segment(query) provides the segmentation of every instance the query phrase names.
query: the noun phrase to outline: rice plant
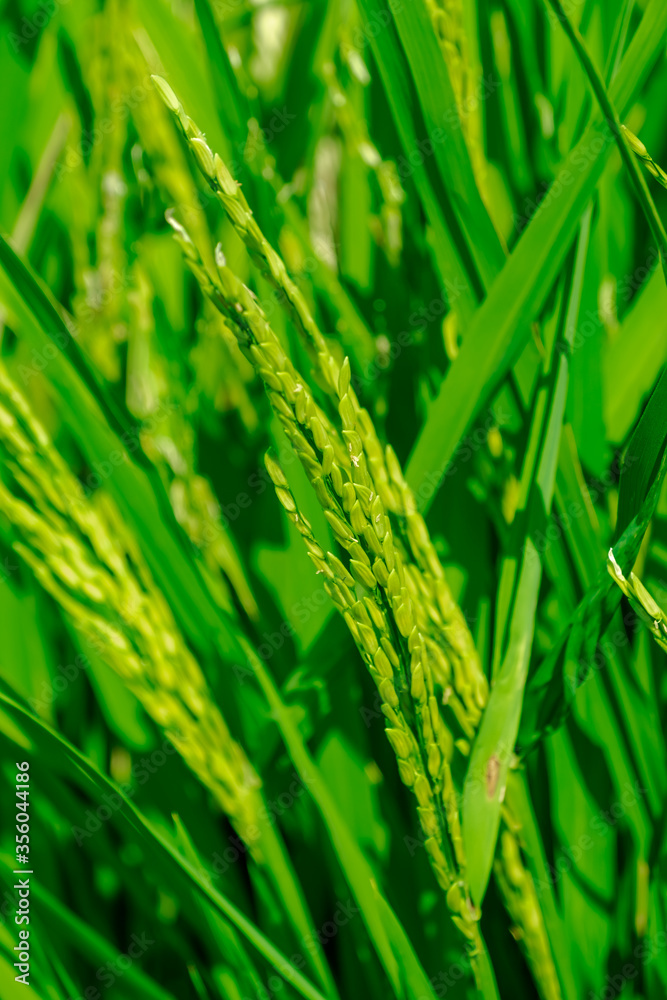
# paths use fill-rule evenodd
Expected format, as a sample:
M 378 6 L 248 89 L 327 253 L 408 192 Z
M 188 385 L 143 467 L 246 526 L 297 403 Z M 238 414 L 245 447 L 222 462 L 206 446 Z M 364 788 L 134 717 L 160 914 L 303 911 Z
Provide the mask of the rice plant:
M 580 1 L 334 0 L 16 1 L 2 7 L 5 146 L 0 215 L 0 725 L 3 806 L 0 998 L 173 1000 L 524 998 L 570 1000 L 667 995 L 665 669 L 667 638 L 665 283 L 667 7 L 659 0 Z

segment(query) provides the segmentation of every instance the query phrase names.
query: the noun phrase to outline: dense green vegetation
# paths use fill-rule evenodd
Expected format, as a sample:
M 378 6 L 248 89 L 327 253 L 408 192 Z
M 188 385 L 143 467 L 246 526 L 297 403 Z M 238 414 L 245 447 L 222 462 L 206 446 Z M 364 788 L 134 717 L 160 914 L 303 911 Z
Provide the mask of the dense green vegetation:
M 665 199 L 667 6 L 663 0 L 357 0 L 12 0 L 2 6 L 0 249 L 0 754 L 2 781 L 0 996 L 59 1000 L 322 1000 L 463 998 L 569 1000 L 667 996 L 667 775 L 665 765 L 667 595 Z

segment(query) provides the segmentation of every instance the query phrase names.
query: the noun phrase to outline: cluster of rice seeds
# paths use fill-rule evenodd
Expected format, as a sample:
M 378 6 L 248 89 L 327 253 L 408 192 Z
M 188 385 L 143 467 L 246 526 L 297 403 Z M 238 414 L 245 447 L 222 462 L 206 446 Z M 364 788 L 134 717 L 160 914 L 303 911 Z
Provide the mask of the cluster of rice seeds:
M 290 277 L 283 261 L 261 232 L 238 185 L 219 156 L 211 151 L 198 127 L 187 115 L 170 87 L 161 78 L 153 77 L 159 92 L 176 119 L 193 152 L 200 171 L 218 197 L 230 221 L 248 249 L 252 259 L 267 279 L 281 294 L 280 300 L 303 339 L 329 393 L 335 395 L 339 368 L 301 292 Z M 216 258 L 219 278 L 230 286 L 235 285 L 238 296 L 223 295 L 222 304 L 210 276 L 203 264 L 199 250 L 186 231 L 170 218 L 186 255 L 186 259 L 205 294 L 220 306 L 227 319 L 238 327 L 239 316 L 259 321 L 259 341 L 271 342 L 281 353 L 280 361 L 289 364 L 276 336 L 272 332 L 262 312 L 249 291 L 226 268 L 219 252 Z M 359 434 L 363 437 L 374 481 L 381 496 L 391 499 L 388 474 L 384 454 L 369 414 L 361 408 L 352 387 L 348 384 L 346 395 L 357 416 Z M 321 409 L 318 414 L 341 462 L 338 435 Z M 271 389 L 272 365 L 259 373 Z M 344 457 L 341 464 L 349 471 L 349 459 Z M 238 339 L 242 347 L 248 345 L 247 337 Z M 281 409 L 282 404 L 273 397 L 272 401 Z M 432 550 L 431 557 L 438 566 L 437 557 Z
M 218 198 L 230 222 L 245 245 L 253 262 L 266 279 L 279 294 L 278 300 L 301 337 L 322 386 L 329 394 L 335 396 L 339 365 L 332 353 L 314 317 L 302 292 L 290 276 L 283 260 L 262 233 L 236 180 L 232 177 L 222 159 L 211 151 L 198 127 L 187 115 L 168 84 L 159 77 L 153 77 L 158 91 L 168 107 L 173 113 L 191 149 L 200 172 Z M 374 438 L 376 451 L 382 452 L 369 416 L 365 426 L 366 433 Z M 219 273 L 224 280 L 220 265 L 225 262 L 218 252 L 216 259 Z M 350 396 L 356 408 L 361 409 L 351 387 Z M 205 286 L 211 279 L 203 276 L 202 288 L 209 294 Z M 334 429 L 329 423 L 327 429 L 331 436 L 335 435 Z M 327 418 L 321 412 L 321 419 L 326 422 Z
M 388 504 L 397 517 L 402 539 L 412 559 L 408 574 L 415 604 L 421 611 L 420 625 L 425 634 L 430 635 L 435 660 L 436 676 L 457 718 L 468 738 L 472 739 L 488 697 L 488 685 L 474 641 L 464 615 L 453 598 L 443 569 L 423 518 L 417 509 L 415 499 L 405 480 L 398 459 L 389 445 L 385 452 L 390 481 L 382 492 L 390 495 Z
M 167 218 L 183 251 L 186 262 L 203 292 L 220 311 L 236 336 L 240 348 L 261 377 L 273 408 L 285 428 L 294 438 L 295 447 L 308 467 L 308 462 L 316 463 L 315 453 L 295 424 L 310 422 L 320 431 L 331 450 L 325 452 L 327 464 L 336 460 L 336 467 L 349 468 L 350 461 L 339 435 L 324 412 L 317 404 L 305 381 L 292 364 L 254 295 L 227 266 L 220 247 L 216 248 L 216 275 L 211 275 L 204 265 L 198 250 L 186 230 L 170 211 Z M 334 371 L 335 361 L 331 357 L 331 364 L 324 368 L 331 383 L 335 378 Z M 321 478 L 320 467 L 311 464 L 310 471 Z
M 188 232 L 170 213 L 168 217 L 184 255 L 204 294 L 220 309 L 264 383 L 270 402 L 305 470 L 339 544 L 349 553 L 349 569 L 332 553 L 324 553 L 301 514 L 276 463 L 269 461 L 269 472 L 276 475 L 279 499 L 302 535 L 317 571 L 325 575 L 327 589 L 350 629 L 382 697 L 388 737 L 396 753 L 401 777 L 416 792 L 420 820 L 437 880 L 445 890 L 453 919 L 468 938 L 474 954 L 481 949 L 476 913 L 466 892 L 458 800 L 451 773 L 454 740 L 440 713 L 435 689 L 439 685 L 466 738 L 456 741 L 460 751 L 467 754 L 488 695 L 488 686 L 469 628 L 446 583 L 444 572 L 393 451 L 382 448 L 368 412 L 361 407 L 351 385 L 348 358 L 340 368 L 282 260 L 261 233 L 237 184 L 218 155 L 213 153 L 167 83 L 154 77 L 161 96 L 176 117 L 199 166 L 260 270 L 283 294 L 281 300 L 308 347 L 330 395 L 336 399 L 343 429 L 340 434 L 317 404 L 306 381 L 295 369 L 253 294 L 227 266 L 220 248 L 216 250 L 216 276 L 210 274 Z M 402 541 L 392 534 L 389 511 L 403 524 Z M 423 596 L 427 594 L 435 617 L 426 621 Z M 353 588 L 358 583 L 370 592 L 360 601 Z M 408 716 L 416 719 L 416 734 L 409 725 Z M 414 562 L 401 555 L 407 550 Z
M 335 554 L 324 551 L 315 538 L 311 526 L 298 509 L 282 469 L 269 454 L 265 461 L 279 500 L 302 537 L 317 573 L 323 575 L 325 588 L 342 615 L 380 694 L 388 739 L 396 755 L 401 780 L 416 794 L 419 820 L 435 875 L 446 895 L 456 923 L 473 943 L 477 939 L 476 925 L 464 890 L 462 894 L 464 864 L 457 799 L 450 770 L 453 747 L 452 738 L 442 719 L 434 693 L 428 655 L 414 620 L 411 603 L 402 584 L 403 566 L 392 549 L 390 530 L 377 495 L 371 502 L 362 484 L 343 483 L 340 499 L 344 514 L 328 509 L 324 510 L 338 540 L 350 555 L 349 571 Z M 366 592 L 360 599 L 354 585 L 359 583 Z M 368 527 L 373 531 L 374 541 L 368 544 Z M 414 715 L 416 735 L 407 719 Z
M 207 144 L 203 133 L 186 113 L 173 91 L 163 79 L 154 75 L 153 79 L 160 95 L 178 123 L 187 141 L 202 175 L 216 195 L 235 230 L 244 243 L 253 262 L 271 285 L 283 295 L 283 302 L 290 318 L 302 335 L 315 361 L 319 353 L 328 354 L 326 343 L 313 318 L 303 294 L 289 275 L 282 259 L 263 235 L 239 186 L 218 154 L 214 154 Z
M 324 574 L 327 591 L 347 622 L 383 698 L 383 710 L 388 722 L 387 735 L 397 755 L 402 779 L 416 792 L 419 816 L 439 883 L 449 891 L 456 877 L 447 830 L 460 868 L 463 864 L 458 805 L 449 767 L 454 745 L 438 708 L 427 652 L 417 628 L 401 555 L 394 543 L 390 522 L 370 472 L 359 425 L 365 423 L 350 384 L 350 368 L 347 358 L 334 381 L 342 427 L 340 436 L 315 402 L 307 383 L 292 365 L 255 298 L 226 265 L 218 250 L 216 278 L 206 272 L 196 249 L 185 230 L 170 216 L 170 220 L 188 263 L 204 291 L 237 328 L 240 345 L 252 360 L 266 387 L 271 404 L 307 474 L 337 541 L 349 554 L 349 569 L 332 553 L 324 553 L 301 514 L 275 461 L 266 463 L 278 489 L 278 497 L 303 537 L 317 571 Z M 451 898 L 456 904 L 455 920 L 473 940 L 478 930 L 465 896 L 460 893 Z M 408 699 L 417 720 L 417 737 L 413 734 L 401 705 L 401 697 Z M 355 583 L 370 591 L 361 601 L 356 597 Z M 332 364 L 325 369 L 330 379 L 335 379 Z
M 170 215 L 170 221 L 190 267 L 203 290 L 229 320 L 245 353 L 255 363 L 275 412 L 304 467 L 337 540 L 349 555 L 349 569 L 332 552 L 324 553 L 306 519 L 299 512 L 282 471 L 271 458 L 266 462 L 280 501 L 301 534 L 317 572 L 324 575 L 327 590 L 347 624 L 381 696 L 387 736 L 395 752 L 402 780 L 416 792 L 419 818 L 435 876 L 446 894 L 453 920 L 468 939 L 473 956 L 482 949 L 475 911 L 466 890 L 458 799 L 451 772 L 453 740 L 438 708 L 432 663 L 438 662 L 449 682 L 443 693 L 469 740 L 457 740 L 458 749 L 466 755 L 487 696 L 487 683 L 465 619 L 451 596 L 424 523 L 405 484 L 393 452 L 385 456 L 374 432 L 368 433 L 370 416 L 359 406 L 350 386 L 350 368 L 346 358 L 335 382 L 346 448 L 341 446 L 340 437 L 314 401 L 308 385 L 292 365 L 253 295 L 226 266 L 218 251 L 216 278 L 209 276 L 187 231 Z M 436 599 L 443 627 L 439 633 L 433 622 L 423 622 L 432 634 L 448 637 L 450 656 L 446 659 L 438 642 L 420 631 L 415 620 L 425 602 L 410 597 L 409 578 Z M 401 509 L 411 530 L 406 530 L 410 551 L 415 552 L 426 571 L 404 561 L 381 496 L 389 497 L 395 509 L 399 504 L 394 487 L 402 483 Z M 539 935 L 541 945 L 528 961 L 541 962 L 550 950 L 541 916 L 531 935 L 523 931 L 523 944 L 528 952 Z M 355 583 L 369 591 L 360 601 L 356 595 Z M 368 471 L 373 467 L 378 475 L 379 487 Z M 407 719 L 416 717 L 416 736 Z M 520 919 L 528 909 L 516 909 L 515 919 Z M 325 369 L 334 380 L 333 364 Z
M 189 766 L 214 795 L 242 838 L 253 844 L 246 831 L 255 826 L 261 805 L 260 780 L 241 747 L 235 742 L 211 696 L 201 670 L 183 640 L 164 597 L 154 583 L 138 549 L 110 500 L 101 494 L 89 500 L 4 370 L 0 368 L 0 452 L 8 475 L 31 501 L 23 501 L 0 482 L 0 508 L 20 537 L 13 547 L 32 569 L 38 579 L 71 618 L 76 627 L 137 696 L 150 716 L 161 726 Z
M 508 827 L 501 830 L 494 867 L 494 874 L 505 906 L 515 925 L 513 933 L 525 952 L 531 969 L 543 1000 L 562 1000 L 562 994 L 535 886 L 532 878 L 523 865 L 518 836 Z
M 279 301 L 299 333 L 325 389 L 335 398 L 339 366 L 315 320 L 302 293 L 290 276 L 282 259 L 263 235 L 239 186 L 220 157 L 209 149 L 202 132 L 187 115 L 169 85 L 159 77 L 154 77 L 155 84 L 167 107 L 172 111 L 192 151 L 201 173 L 216 195 L 235 230 L 248 249 L 251 258 L 262 274 L 279 293 Z M 359 415 L 360 427 L 373 462 L 374 477 L 378 485 L 388 482 L 382 449 L 369 415 L 361 409 L 353 389 L 349 385 L 348 392 L 350 403 Z M 211 278 L 206 272 L 198 247 L 191 246 L 185 255 L 204 292 L 216 302 L 211 286 Z M 235 281 L 243 298 L 255 305 L 251 293 L 230 274 L 219 252 L 216 257 L 219 277 L 230 284 Z M 234 311 L 244 312 L 246 303 L 228 299 L 222 310 L 229 320 L 234 321 Z M 321 410 L 319 415 L 336 447 L 337 433 Z M 268 338 L 279 345 L 277 338 L 267 329 Z M 256 307 L 267 327 L 263 313 Z
M 331 552 L 324 553 L 314 537 L 310 526 L 299 512 L 282 471 L 273 459 L 267 458 L 267 468 L 273 480 L 279 500 L 302 535 L 317 572 L 325 576 L 325 587 L 345 620 L 381 696 L 387 736 L 396 755 L 402 780 L 416 795 L 419 820 L 437 880 L 446 893 L 454 921 L 476 947 L 479 932 L 465 891 L 463 855 L 458 804 L 450 767 L 453 751 L 452 737 L 444 722 L 436 699 L 428 652 L 415 620 L 414 607 L 408 591 L 402 556 L 394 543 L 390 521 L 370 475 L 354 409 L 348 395 L 350 366 L 345 362 L 339 377 L 339 411 L 352 462 L 350 480 L 333 465 L 326 482 L 316 491 L 336 539 L 349 556 L 348 568 Z M 355 585 L 367 591 L 360 600 Z M 415 718 L 414 732 L 407 719 Z

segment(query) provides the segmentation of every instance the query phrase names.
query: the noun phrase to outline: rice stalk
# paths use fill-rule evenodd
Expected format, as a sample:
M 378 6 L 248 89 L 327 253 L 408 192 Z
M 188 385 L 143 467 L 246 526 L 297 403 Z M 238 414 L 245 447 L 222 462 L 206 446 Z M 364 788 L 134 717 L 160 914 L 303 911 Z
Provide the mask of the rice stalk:
M 274 881 L 279 896 L 289 896 L 292 920 L 300 936 L 313 933 L 305 902 L 263 798 L 261 780 L 240 744 L 233 738 L 195 658 L 184 641 L 165 598 L 153 580 L 137 544 L 110 498 L 102 492 L 89 499 L 4 369 L 0 365 L 0 452 L 11 487 L 0 481 L 0 510 L 13 526 L 19 538 L 12 542 L 14 550 L 29 565 L 39 583 L 60 605 L 80 635 L 120 677 L 179 752 L 184 761 L 214 797 L 254 859 Z M 335 998 L 337 990 L 319 949 L 310 953 L 310 961 L 326 990 Z
M 182 638 L 164 598 L 155 585 L 137 547 L 108 497 L 101 493 L 90 502 L 5 372 L 0 368 L 0 439 L 6 466 L 17 493 L 0 483 L 0 509 L 21 535 L 15 546 L 42 584 L 70 616 L 78 631 L 104 652 L 105 658 L 131 689 L 213 795 L 244 840 L 256 822 L 260 780 L 240 746 L 235 742 L 212 699 L 201 670 Z M 20 499 L 20 492 L 32 502 Z
M 50 898 L 31 972 L 35 996 L 83 997 L 95 962 L 116 961 L 132 930 L 159 924 L 151 952 L 124 975 L 136 996 L 256 997 L 286 992 L 310 998 L 477 996 L 577 1000 L 629 989 L 650 1000 L 665 993 L 664 906 L 665 746 L 667 622 L 658 585 L 667 560 L 660 530 L 667 402 L 660 322 L 667 240 L 649 185 L 667 186 L 667 173 L 622 121 L 637 107 L 659 134 L 667 15 L 665 2 L 523 5 L 437 0 L 249 3 L 226 15 L 217 0 L 111 0 L 8 16 L 2 73 L 16 99 L 6 102 L 5 186 L 0 207 L 0 322 L 4 360 L 86 492 L 64 480 L 17 404 L 0 400 L 1 738 L 36 769 L 30 851 L 59 863 L 35 866 L 34 899 Z M 264 784 L 247 797 L 249 850 L 234 836 L 241 864 L 223 871 L 213 846 L 232 864 L 216 779 L 175 763 L 185 787 L 161 779 L 144 787 L 136 753 L 152 742 L 163 700 L 199 732 L 202 753 L 218 755 L 215 738 L 235 741 Z M 74 824 L 112 788 L 104 769 L 158 819 L 147 824 L 125 799 L 101 834 L 79 846 Z M 655 639 L 634 642 L 614 626 L 624 606 Z M 209 141 L 166 89 L 168 110 L 145 74 L 168 78 Z M 5 831 L 4 875 L 10 875 L 13 832 Z M 74 681 L 89 655 L 95 684 Z M 222 191 L 215 150 L 233 178 Z M 45 727 L 24 707 L 26 699 L 57 728 Z M 481 945 L 466 937 L 468 918 L 478 923 Z M 606 169 L 618 143 L 624 169 Z M 461 914 L 469 894 L 483 913 Z M 226 734 L 207 710 L 215 698 Z M 278 833 L 290 838 L 296 872 Z M 189 685 L 206 705 L 194 713 Z M 124 677 L 136 661 L 145 678 Z
M 477 720 L 485 702 L 486 681 L 463 617 L 453 601 L 441 566 L 430 541 L 426 527 L 403 476 L 393 450 L 382 448 L 369 414 L 360 405 L 349 377 L 347 381 L 344 406 L 355 412 L 356 432 L 362 440 L 373 481 L 383 503 L 405 523 L 400 530 L 408 551 L 426 579 L 418 584 L 428 590 L 437 611 L 433 619 L 440 637 L 446 637 L 458 654 L 455 666 L 471 715 Z M 155 78 L 159 92 L 175 116 L 190 145 L 201 172 L 217 196 L 236 231 L 245 244 L 258 268 L 281 295 L 280 302 L 300 333 L 320 376 L 320 383 L 335 401 L 338 394 L 339 366 L 316 322 L 301 291 L 290 277 L 282 260 L 261 232 L 239 187 L 218 155 L 212 153 L 199 129 L 186 114 L 170 87 L 161 78 Z M 222 311 L 233 325 L 241 314 L 254 323 L 259 336 L 278 342 L 251 294 L 235 277 L 218 255 L 216 261 L 218 276 L 229 282 L 231 295 L 222 295 Z M 202 261 L 197 262 L 199 247 L 173 220 L 189 265 L 207 296 L 217 305 L 221 304 L 219 295 Z M 352 476 L 351 442 L 344 443 L 319 406 L 315 414 L 325 428 L 342 472 Z M 409 580 L 414 592 L 415 574 L 414 570 Z M 281 362 L 286 356 L 280 347 Z M 235 290 L 241 297 L 238 301 L 234 297 Z
M 444 892 L 455 924 L 467 939 L 479 985 L 485 980 L 487 961 L 478 923 L 479 913 L 472 905 L 466 887 L 458 797 L 450 768 L 455 748 L 451 730 L 445 725 L 436 698 L 436 662 L 440 684 L 450 680 L 445 689 L 447 708 L 468 738 L 457 742 L 457 749 L 467 754 L 486 696 L 486 682 L 476 654 L 472 660 L 453 658 L 454 670 L 442 652 L 443 642 L 471 656 L 474 645 L 462 615 L 452 600 L 441 567 L 431 579 L 442 599 L 435 620 L 445 623 L 439 642 L 418 630 L 416 619 L 424 599 L 412 601 L 407 583 L 409 572 L 413 589 L 421 571 L 407 562 L 395 541 L 381 495 L 368 471 L 371 466 L 348 395 L 350 372 L 347 360 L 338 374 L 339 410 L 351 457 L 349 473 L 336 463 L 336 453 L 317 414 L 317 408 L 306 382 L 290 362 L 253 296 L 228 267 L 218 248 L 216 277 L 208 275 L 188 234 L 172 215 L 170 221 L 189 265 L 204 291 L 236 327 L 242 349 L 254 360 L 276 414 L 301 461 L 339 544 L 350 555 L 347 568 L 333 552 L 325 552 L 314 536 L 310 524 L 299 511 L 279 465 L 270 456 L 266 463 L 280 502 L 304 540 L 309 555 L 337 609 L 342 615 L 381 696 L 387 736 L 396 756 L 401 778 L 417 797 L 417 810 L 434 874 Z M 424 525 L 413 504 L 408 503 L 410 524 L 406 534 L 424 565 L 436 558 Z M 532 948 L 535 937 L 540 937 L 539 955 L 532 956 L 536 964 L 549 955 L 541 914 L 532 936 L 524 935 L 525 948 Z M 560 994 L 552 991 L 545 1000 L 557 1000 Z M 517 920 L 529 911 L 525 908 L 516 911 Z M 356 586 L 368 591 L 359 600 Z M 431 621 L 431 636 L 438 633 Z M 474 673 L 466 671 L 472 661 Z
M 285 238 L 283 252 L 290 264 L 292 273 L 299 273 L 307 263 L 310 277 L 317 292 L 325 299 L 334 316 L 334 325 L 351 355 L 361 363 L 368 363 L 375 359 L 377 353 L 372 335 L 334 271 L 323 259 L 319 248 L 313 244 L 307 223 L 294 199 L 289 195 L 290 185 L 286 184 L 277 171 L 275 159 L 268 152 L 263 135 L 255 119 L 248 121 L 249 135 L 247 145 L 251 151 L 244 161 L 258 187 L 263 188 L 271 199 L 276 216 Z M 201 199 L 183 162 L 183 152 L 172 130 L 165 127 L 164 116 L 158 112 L 159 101 L 152 99 L 145 102 L 134 112 L 142 140 L 150 154 L 157 182 L 164 193 L 166 204 L 178 204 L 185 223 L 201 252 L 207 267 L 211 265 L 205 217 L 200 204 Z M 134 61 L 131 68 L 137 81 L 143 77 Z
M 160 95 L 175 116 L 200 169 L 262 274 L 283 294 L 282 303 L 303 338 L 329 396 L 336 402 L 342 429 L 340 434 L 319 406 L 306 380 L 294 367 L 254 295 L 228 267 L 221 248 L 217 246 L 215 275 L 208 271 L 190 235 L 171 212 L 167 214 L 188 265 L 206 296 L 220 309 L 264 383 L 272 406 L 303 466 L 339 545 L 349 554 L 348 568 L 332 553 L 324 553 L 300 512 L 276 463 L 269 461 L 268 472 L 279 480 L 278 497 L 301 535 L 330 596 L 343 617 L 380 692 L 389 740 L 396 754 L 402 779 L 414 792 L 434 874 L 445 894 L 455 924 L 467 938 L 473 958 L 479 958 L 478 982 L 482 981 L 486 955 L 478 924 L 479 914 L 467 892 L 458 798 L 452 775 L 454 750 L 467 757 L 487 699 L 488 683 L 464 616 L 454 601 L 424 521 L 392 448 L 383 449 L 368 412 L 360 405 L 352 386 L 349 358 L 339 367 L 305 300 L 282 261 L 261 232 L 244 197 L 222 160 L 213 153 L 167 83 L 154 77 Z M 533 933 L 522 936 L 532 964 L 539 965 L 550 952 L 542 918 L 538 919 Z M 446 726 L 435 695 L 439 693 L 451 723 Z M 356 585 L 369 592 L 357 600 Z M 533 910 L 516 909 L 518 917 Z M 559 1000 L 556 991 L 546 1000 Z M 461 735 L 454 741 L 452 728 Z M 391 515 L 399 528 L 394 532 Z
M 216 278 L 207 274 L 187 231 L 171 216 L 170 220 L 188 263 L 203 289 L 238 329 L 239 344 L 255 364 L 275 412 L 304 467 L 337 540 L 350 556 L 349 569 L 331 552 L 325 553 L 313 535 L 309 524 L 299 512 L 277 463 L 269 458 L 266 466 L 277 488 L 278 497 L 304 539 L 310 558 L 324 578 L 324 585 L 347 622 L 383 698 L 383 710 L 388 720 L 387 735 L 398 757 L 402 780 L 416 791 L 419 817 L 439 884 L 448 893 L 456 880 L 455 853 L 461 859 L 458 815 L 449 768 L 453 746 L 435 701 L 428 655 L 418 633 L 404 577 L 403 559 L 393 544 L 392 530 L 380 496 L 375 492 L 349 393 L 349 362 L 340 369 L 337 388 L 349 461 L 335 430 L 333 439 L 305 380 L 292 365 L 254 297 L 226 265 L 218 247 Z M 457 924 L 477 944 L 477 923 L 464 895 L 454 893 L 450 900 Z M 411 699 L 419 720 L 419 739 L 414 736 L 400 704 Z M 448 813 L 453 851 L 445 831 L 443 807 Z M 354 589 L 357 582 L 369 592 L 359 601 Z

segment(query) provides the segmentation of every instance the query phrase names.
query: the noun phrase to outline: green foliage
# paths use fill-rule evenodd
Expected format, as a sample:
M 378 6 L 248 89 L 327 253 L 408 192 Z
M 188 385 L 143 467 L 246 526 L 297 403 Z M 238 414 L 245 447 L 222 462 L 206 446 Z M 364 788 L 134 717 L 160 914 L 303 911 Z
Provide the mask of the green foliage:
M 0 997 L 225 1000 L 472 997 L 565 1000 L 622 993 L 657 1000 L 667 993 L 665 819 L 667 421 L 664 330 L 666 7 L 662 0 L 531 4 L 454 0 L 229 2 L 145 0 L 36 4 L 19 0 L 2 7 L 3 148 L 0 199 L 0 752 L 2 783 Z M 29 986 L 15 980 L 20 926 L 29 927 Z M 30 874 L 30 925 L 20 925 L 15 871 Z M 18 840 L 13 813 L 29 800 L 29 843 Z

